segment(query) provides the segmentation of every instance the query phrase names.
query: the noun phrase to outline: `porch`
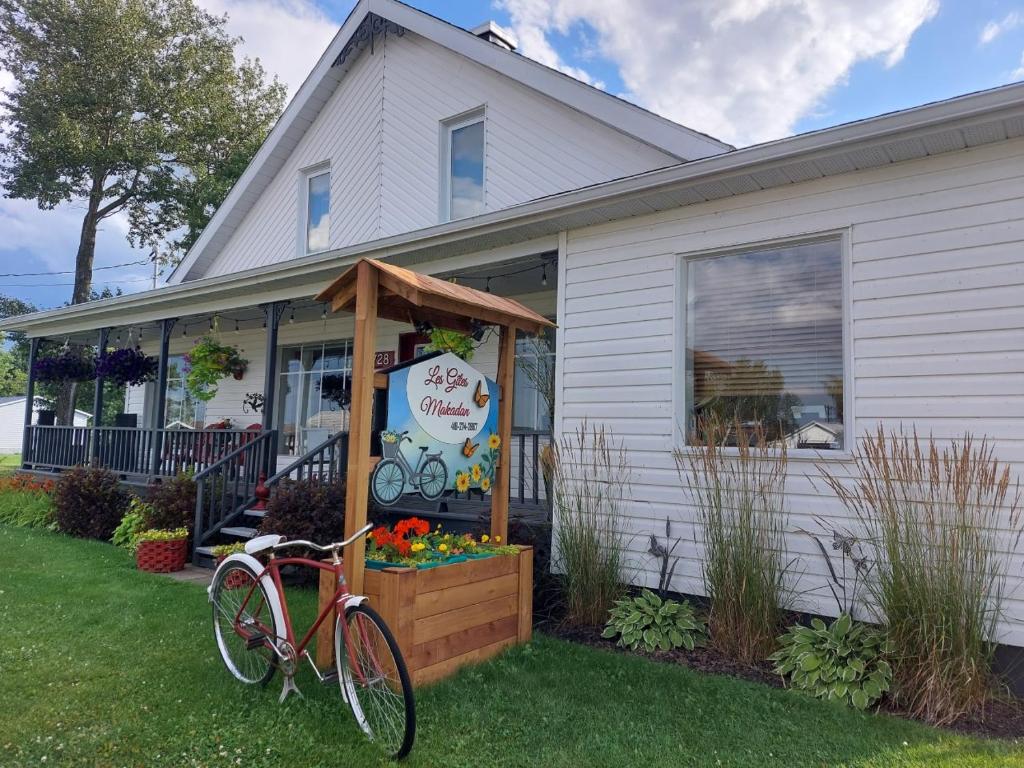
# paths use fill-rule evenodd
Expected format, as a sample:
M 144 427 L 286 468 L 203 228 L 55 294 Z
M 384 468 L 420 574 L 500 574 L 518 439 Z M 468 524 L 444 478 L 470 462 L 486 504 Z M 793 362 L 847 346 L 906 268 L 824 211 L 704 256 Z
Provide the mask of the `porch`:
M 126 324 L 116 322 L 117 313 L 108 314 L 109 325 L 32 338 L 33 361 L 44 338 L 91 346 L 99 351 L 131 343 L 159 360 L 156 381 L 125 390 L 121 412 L 110 425 L 100 418 L 91 426 L 25 423 L 21 470 L 49 477 L 84 463 L 107 467 L 136 490 L 185 471 L 197 484 L 195 560 L 204 560 L 212 545 L 255 535 L 262 513 L 254 508 L 261 479 L 270 490 L 286 478 L 338 479 L 345 473 L 349 412 L 321 393 L 326 379 L 334 376 L 346 382 L 352 366 L 352 320 L 309 298 L 315 291 L 311 285 L 305 296 L 262 296 L 267 300 L 162 318 L 125 313 Z M 510 514 L 514 517 L 547 518 L 548 504 L 540 457 L 551 438 L 549 409 L 528 378 L 517 371 L 514 393 L 514 428 L 506 456 L 510 464 Z M 557 258 L 547 251 L 487 265 L 447 271 L 442 276 L 515 298 L 547 316 L 555 315 Z M 195 402 L 183 384 L 183 357 L 197 339 L 209 333 L 236 347 L 249 362 L 243 375 L 219 381 L 216 395 L 206 403 Z M 434 503 L 404 496 L 393 508 L 369 510 L 371 517 L 417 514 L 456 528 L 486 523 L 489 505 L 483 496 L 450 492 Z M 380 321 L 376 336 L 380 369 L 416 357 L 428 340 L 421 328 L 394 321 Z M 497 358 L 497 336 L 485 332 L 475 345 L 474 365 L 493 377 Z M 94 413 L 103 414 L 103 388 L 97 387 Z M 376 426 L 372 438 L 379 451 Z M 536 353 L 523 345 L 523 355 Z

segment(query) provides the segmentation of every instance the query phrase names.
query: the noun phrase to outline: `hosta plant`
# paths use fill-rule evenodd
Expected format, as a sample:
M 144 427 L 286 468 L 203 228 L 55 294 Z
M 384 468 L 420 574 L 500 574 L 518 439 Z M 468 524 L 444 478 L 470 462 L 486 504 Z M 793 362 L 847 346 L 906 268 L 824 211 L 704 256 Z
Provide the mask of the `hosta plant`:
M 688 602 L 661 598 L 648 589 L 644 589 L 640 595 L 616 601 L 609 613 L 610 617 L 602 636 L 608 639 L 618 637 L 618 645 L 634 650 L 643 649 L 649 652 L 657 650 L 667 651 L 681 647 L 691 650 L 696 646 L 703 643 L 705 636 L 705 623 L 695 615 L 693 608 Z
M 787 678 L 792 687 L 807 691 L 819 698 L 842 701 L 862 710 L 876 703 L 890 687 L 891 671 L 889 663 L 883 657 L 889 652 L 888 643 L 882 631 L 869 625 L 854 622 L 849 614 L 845 613 L 828 625 L 818 618 L 813 619 L 811 627 L 799 625 L 792 627 L 780 640 L 782 648 L 768 658 L 775 663 L 775 672 Z

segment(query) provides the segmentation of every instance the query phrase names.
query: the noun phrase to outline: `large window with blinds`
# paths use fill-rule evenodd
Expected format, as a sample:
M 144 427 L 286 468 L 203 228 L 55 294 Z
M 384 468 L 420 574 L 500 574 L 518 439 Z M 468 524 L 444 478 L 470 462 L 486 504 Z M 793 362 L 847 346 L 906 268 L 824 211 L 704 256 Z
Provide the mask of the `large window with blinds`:
M 686 264 L 686 394 L 688 434 L 692 435 L 702 417 L 716 417 L 751 428 L 762 427 L 770 440 L 794 448 L 841 451 L 844 447 L 844 342 L 842 244 L 837 238 L 689 259 Z

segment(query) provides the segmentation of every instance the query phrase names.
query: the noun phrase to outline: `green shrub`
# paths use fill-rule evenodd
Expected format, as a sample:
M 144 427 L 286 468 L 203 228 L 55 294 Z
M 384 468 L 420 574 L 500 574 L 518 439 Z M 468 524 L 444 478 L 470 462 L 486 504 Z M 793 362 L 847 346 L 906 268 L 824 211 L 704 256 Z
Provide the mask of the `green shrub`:
M 132 498 L 129 507 L 129 511 L 122 517 L 121 521 L 113 533 L 111 541 L 114 545 L 131 553 L 136 552 L 139 534 L 148 528 L 147 522 L 152 512 L 152 506 L 138 498 Z
M 120 485 L 117 477 L 107 469 L 78 467 L 64 472 L 56 485 L 54 494 L 55 516 L 58 529 L 73 536 L 109 541 L 128 508 L 131 497 Z
M 714 416 L 700 418 L 689 449 L 673 451 L 677 470 L 697 508 L 704 549 L 702 565 L 706 594 L 711 600 L 708 622 L 711 645 L 726 655 L 749 664 L 765 659 L 775 648 L 775 642 L 793 595 L 787 583 L 785 486 L 787 457 L 784 441 L 770 443 L 762 426 L 749 430 L 740 422 L 727 423 Z
M 824 466 L 818 466 L 828 484 L 863 528 L 865 541 L 871 544 L 874 567 L 866 581 L 892 647 L 893 699 L 915 717 L 940 725 L 952 722 L 967 712 L 976 711 L 993 692 L 995 682 L 992 670 L 996 634 L 1011 563 L 1019 552 L 1022 525 L 1019 485 L 1011 480 L 1009 467 L 996 459 L 991 445 L 967 435 L 940 448 L 933 439 L 922 440 L 901 430 L 887 435 L 881 426 L 858 442 L 852 469 L 844 467 L 839 474 Z
M 55 528 L 54 505 L 49 495 L 41 492 L 22 490 L 7 490 L 0 492 L 0 523 L 10 525 L 29 528 Z
M 344 518 L 346 486 L 343 478 L 331 484 L 314 479 L 305 479 L 296 481 L 285 481 L 278 485 L 268 504 L 267 511 L 260 527 L 260 532 L 284 535 L 290 539 L 304 539 L 321 544 L 344 539 Z
M 554 505 L 556 518 L 554 564 L 563 577 L 565 622 L 577 626 L 602 625 L 615 601 L 623 596 L 625 537 L 622 524 L 632 471 L 624 447 L 603 427 L 589 428 L 585 422 L 573 435 L 565 435 L 555 453 L 553 464 Z
M 609 639 L 619 636 L 618 645 L 636 650 L 640 648 L 650 652 L 657 650 L 666 651 L 681 647 L 691 650 L 703 643 L 705 632 L 704 622 L 696 616 L 692 606 L 686 601 L 680 602 L 669 599 L 664 600 L 649 590 L 644 589 L 639 596 L 623 599 L 616 602 L 602 636 Z
M 799 625 L 793 627 L 779 639 L 783 647 L 768 658 L 775 663 L 774 671 L 786 678 L 794 688 L 807 691 L 819 698 L 842 701 L 862 710 L 874 704 L 891 686 L 891 667 L 883 657 L 890 649 L 882 631 L 868 625 L 854 622 L 849 614 L 844 614 L 827 626 L 822 620 L 814 618 L 811 627 Z
M 146 527 L 156 529 L 174 529 L 185 526 L 191 533 L 195 523 L 197 487 L 190 474 L 180 473 L 172 478 L 165 478 L 151 486 L 148 500 L 151 507 L 151 511 L 146 521 Z

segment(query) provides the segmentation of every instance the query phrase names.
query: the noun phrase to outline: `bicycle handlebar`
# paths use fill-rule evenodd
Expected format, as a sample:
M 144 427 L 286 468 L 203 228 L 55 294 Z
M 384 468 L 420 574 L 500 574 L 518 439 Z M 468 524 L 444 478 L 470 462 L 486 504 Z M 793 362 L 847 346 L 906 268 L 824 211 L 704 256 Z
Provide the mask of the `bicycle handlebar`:
M 361 537 L 367 534 L 373 527 L 373 523 L 369 523 L 355 533 L 349 538 L 343 541 L 325 545 L 321 545 L 305 540 L 292 540 L 278 543 L 272 547 L 274 551 L 285 548 L 295 546 L 304 546 L 320 552 L 331 553 L 335 552 L 348 546 Z

